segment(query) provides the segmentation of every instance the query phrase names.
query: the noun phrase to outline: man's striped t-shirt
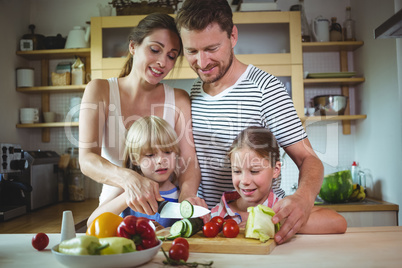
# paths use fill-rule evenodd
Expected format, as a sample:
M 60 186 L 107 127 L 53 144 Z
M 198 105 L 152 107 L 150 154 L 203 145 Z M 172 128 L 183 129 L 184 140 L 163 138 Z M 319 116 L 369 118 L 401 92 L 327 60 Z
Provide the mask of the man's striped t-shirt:
M 214 96 L 210 96 L 203 91 L 201 79 L 197 79 L 191 90 L 191 102 L 193 133 L 197 156 L 201 170 L 201 182 L 198 192 L 199 197 L 204 199 L 210 208 L 218 204 L 223 193 L 234 189 L 231 177 L 231 168 L 227 153 L 233 141 L 242 130 L 250 126 L 260 126 L 268 128 L 273 133 L 281 147 L 285 147 L 303 140 L 307 137 L 296 112 L 292 101 L 281 81 L 271 75 L 250 64 L 246 71 L 233 86 Z M 273 191 L 278 197 L 283 197 L 285 193 L 280 187 L 280 177 L 273 181 Z

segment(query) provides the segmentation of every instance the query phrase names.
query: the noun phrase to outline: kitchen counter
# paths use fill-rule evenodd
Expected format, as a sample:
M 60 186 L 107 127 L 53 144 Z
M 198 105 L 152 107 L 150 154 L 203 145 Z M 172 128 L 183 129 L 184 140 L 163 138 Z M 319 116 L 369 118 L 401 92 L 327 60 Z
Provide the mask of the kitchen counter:
M 399 211 L 399 206 L 395 204 L 383 201 L 381 201 L 369 198 L 367 198 L 361 202 L 351 202 L 336 204 L 322 203 L 324 204 L 316 204 L 316 206 L 324 207 L 333 209 L 338 212 L 348 212 L 371 211 Z
M 0 222 L 0 234 L 9 233 L 36 233 L 40 232 L 51 233 L 60 233 L 63 211 L 67 210 L 71 210 L 73 215 L 76 230 L 82 229 L 86 229 L 86 222 L 88 218 L 98 205 L 98 199 L 88 199 L 82 202 L 62 202 L 39 209 L 5 222 Z
M 307 267 L 311 268 L 318 267 L 385 267 L 390 268 L 401 267 L 402 259 L 402 226 L 395 227 L 350 227 L 345 234 L 321 235 L 295 235 L 289 242 L 275 247 L 271 254 L 267 255 L 223 254 L 201 253 L 190 253 L 189 262 L 203 262 L 214 261 L 213 267 L 266 267 L 270 266 L 277 267 Z M 50 248 L 59 243 L 60 234 L 50 234 L 50 243 L 46 250 L 38 252 L 31 245 L 32 234 L 0 234 L 0 267 L 4 268 L 21 267 L 63 267 L 52 255 Z M 164 267 L 161 262 L 165 259 L 161 250 L 151 261 L 141 267 L 147 268 Z

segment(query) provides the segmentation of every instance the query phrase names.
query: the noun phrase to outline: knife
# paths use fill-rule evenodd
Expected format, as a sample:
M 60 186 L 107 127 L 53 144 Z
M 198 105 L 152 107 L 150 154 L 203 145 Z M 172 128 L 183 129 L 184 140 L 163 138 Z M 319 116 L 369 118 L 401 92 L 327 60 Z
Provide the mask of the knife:
M 180 212 L 180 203 L 171 202 L 165 201 L 161 201 L 163 202 L 158 202 L 158 213 L 159 213 L 161 218 L 163 218 L 182 219 L 183 217 Z M 211 211 L 208 209 L 201 206 L 196 205 L 192 205 L 194 209 L 193 215 L 190 217 L 193 218 L 201 217 L 210 213 Z

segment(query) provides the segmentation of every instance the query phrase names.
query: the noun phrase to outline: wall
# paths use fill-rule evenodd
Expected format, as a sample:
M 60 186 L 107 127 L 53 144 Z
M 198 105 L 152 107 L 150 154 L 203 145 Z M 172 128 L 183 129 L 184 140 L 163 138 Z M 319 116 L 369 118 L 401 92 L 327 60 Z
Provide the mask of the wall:
M 352 0 L 352 8 L 361 10 L 356 16 L 358 38 L 365 42 L 364 46 L 356 52 L 356 67 L 365 74 L 366 82 L 358 88 L 360 108 L 362 113 L 368 114 L 368 119 L 356 123 L 356 157 L 362 167 L 369 168 L 373 176 L 374 194 L 377 198 L 402 205 L 402 196 L 400 192 L 402 185 L 400 167 L 402 163 L 402 114 L 401 110 L 402 102 L 401 78 L 402 72 L 402 44 L 401 39 L 373 39 L 373 30 L 402 8 L 401 1 L 395 1 L 396 9 L 392 1 L 384 1 L 380 6 L 379 1 L 371 0 Z M 399 225 L 402 221 L 401 212 L 399 214 Z

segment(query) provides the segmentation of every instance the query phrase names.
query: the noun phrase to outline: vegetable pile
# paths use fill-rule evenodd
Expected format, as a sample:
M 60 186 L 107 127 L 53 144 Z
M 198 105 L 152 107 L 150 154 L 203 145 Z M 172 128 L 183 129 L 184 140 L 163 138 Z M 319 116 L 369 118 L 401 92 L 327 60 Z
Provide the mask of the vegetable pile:
M 342 203 L 347 201 L 351 195 L 353 191 L 353 182 L 350 170 L 341 171 L 326 175 L 324 178 L 321 189 L 319 195 L 324 201 L 331 203 Z
M 225 237 L 230 238 L 236 238 L 239 233 L 240 229 L 236 221 L 232 219 L 226 219 L 226 220 L 219 216 L 216 216 L 211 219 L 211 221 L 206 223 L 203 227 L 203 232 L 206 237 L 215 237 L 222 231 Z

